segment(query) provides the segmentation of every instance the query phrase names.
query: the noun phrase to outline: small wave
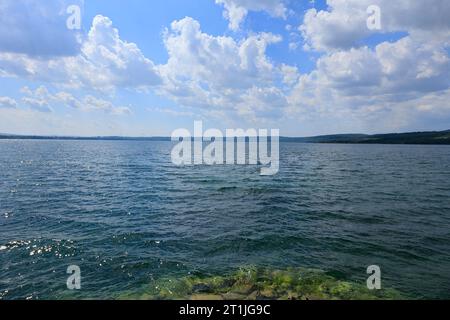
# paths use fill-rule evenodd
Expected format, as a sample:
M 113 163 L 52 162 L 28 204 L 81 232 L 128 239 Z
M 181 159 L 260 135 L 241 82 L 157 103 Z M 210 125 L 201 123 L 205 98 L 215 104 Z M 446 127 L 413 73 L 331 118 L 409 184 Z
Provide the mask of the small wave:
M 231 191 L 238 189 L 238 187 L 234 186 L 230 186 L 228 187 L 221 187 L 217 190 L 220 192 L 224 192 Z

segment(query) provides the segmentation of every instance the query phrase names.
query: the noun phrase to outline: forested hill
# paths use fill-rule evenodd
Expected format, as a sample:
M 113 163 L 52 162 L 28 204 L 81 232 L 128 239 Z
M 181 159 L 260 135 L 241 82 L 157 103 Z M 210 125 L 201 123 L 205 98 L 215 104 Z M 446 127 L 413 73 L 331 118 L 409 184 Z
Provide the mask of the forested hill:
M 359 144 L 450 144 L 450 130 L 445 131 L 433 132 L 394 133 L 388 134 L 367 135 L 359 134 L 330 135 L 305 138 L 283 138 L 284 141 L 289 142 L 320 143 L 336 143 Z
M 318 143 L 330 143 L 353 144 L 419 144 L 450 145 L 450 130 L 445 131 L 431 132 L 396 133 L 388 134 L 367 135 L 361 134 L 347 134 L 333 135 L 299 138 L 281 137 L 282 142 Z M 170 141 L 170 137 L 122 137 L 116 136 L 106 137 L 93 137 L 45 136 L 23 135 L 0 134 L 0 139 L 55 140 L 114 140 L 125 141 L 129 140 L 140 141 Z

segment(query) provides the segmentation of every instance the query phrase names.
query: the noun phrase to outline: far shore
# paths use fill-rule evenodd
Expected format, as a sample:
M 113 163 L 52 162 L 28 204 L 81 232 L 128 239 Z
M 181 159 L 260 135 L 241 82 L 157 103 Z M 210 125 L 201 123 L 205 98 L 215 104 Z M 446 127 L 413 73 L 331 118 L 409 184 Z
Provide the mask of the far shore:
M 290 143 L 308 143 L 331 144 L 394 144 L 417 145 L 450 145 L 450 130 L 444 131 L 415 132 L 405 133 L 396 133 L 371 135 L 363 134 L 344 134 L 328 135 L 309 137 L 280 137 L 281 142 Z M 79 136 L 26 135 L 4 134 L 0 134 L 0 140 L 70 140 L 93 141 L 97 140 L 102 141 L 171 141 L 171 137 L 135 137 L 113 136 L 93 136 L 89 137 Z

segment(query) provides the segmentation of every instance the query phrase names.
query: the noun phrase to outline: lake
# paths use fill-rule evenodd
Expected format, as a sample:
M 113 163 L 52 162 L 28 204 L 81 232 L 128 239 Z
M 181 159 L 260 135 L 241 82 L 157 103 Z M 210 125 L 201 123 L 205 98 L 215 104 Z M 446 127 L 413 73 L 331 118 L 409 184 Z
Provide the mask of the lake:
M 376 265 L 381 267 L 383 287 L 392 288 L 412 298 L 450 299 L 450 146 L 349 145 L 280 143 L 280 172 L 277 176 L 261 177 L 258 166 L 200 166 L 176 167 L 171 162 L 170 152 L 173 145 L 169 142 L 123 141 L 52 141 L 0 140 L 0 299 L 114 298 L 123 293 L 136 291 L 159 279 L 176 279 L 192 275 L 225 275 L 250 266 L 273 269 L 300 267 L 321 270 L 338 279 L 365 284 L 367 266 Z M 68 293 L 66 269 L 71 265 L 79 265 L 82 275 L 82 290 Z

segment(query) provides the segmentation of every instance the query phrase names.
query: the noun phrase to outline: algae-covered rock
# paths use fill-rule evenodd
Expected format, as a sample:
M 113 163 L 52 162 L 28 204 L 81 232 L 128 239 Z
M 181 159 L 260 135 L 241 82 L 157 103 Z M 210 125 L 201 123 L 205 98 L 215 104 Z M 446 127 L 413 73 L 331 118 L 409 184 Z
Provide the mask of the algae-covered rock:
M 224 300 L 246 300 L 247 296 L 248 295 L 242 294 L 241 294 L 233 292 L 229 292 L 222 295 L 222 296 Z
M 212 287 L 210 285 L 202 283 L 198 283 L 200 284 L 196 284 L 192 287 L 192 291 L 196 293 L 205 293 L 210 292 L 212 291 Z
M 254 301 L 259 299 L 260 295 L 261 294 L 257 291 L 253 291 L 252 293 L 247 296 L 245 300 L 247 300 Z
M 249 294 L 255 290 L 255 284 L 247 283 L 249 284 L 244 284 L 236 283 L 231 289 L 232 292 L 238 294 L 244 295 L 248 295 Z
M 260 293 L 260 297 L 263 299 L 274 299 L 276 298 L 276 294 L 273 288 L 269 287 L 265 287 Z
M 173 300 L 177 299 L 198 300 L 370 300 L 381 299 L 386 300 L 403 298 L 397 291 L 389 289 L 370 291 L 364 283 L 356 283 L 343 281 L 332 277 L 321 271 L 304 269 L 271 270 L 263 268 L 259 269 L 253 267 L 239 269 L 236 273 L 224 276 L 190 276 L 177 279 L 160 279 L 155 281 L 140 292 L 135 294 L 126 293 L 120 296 L 119 299 L 154 299 Z

